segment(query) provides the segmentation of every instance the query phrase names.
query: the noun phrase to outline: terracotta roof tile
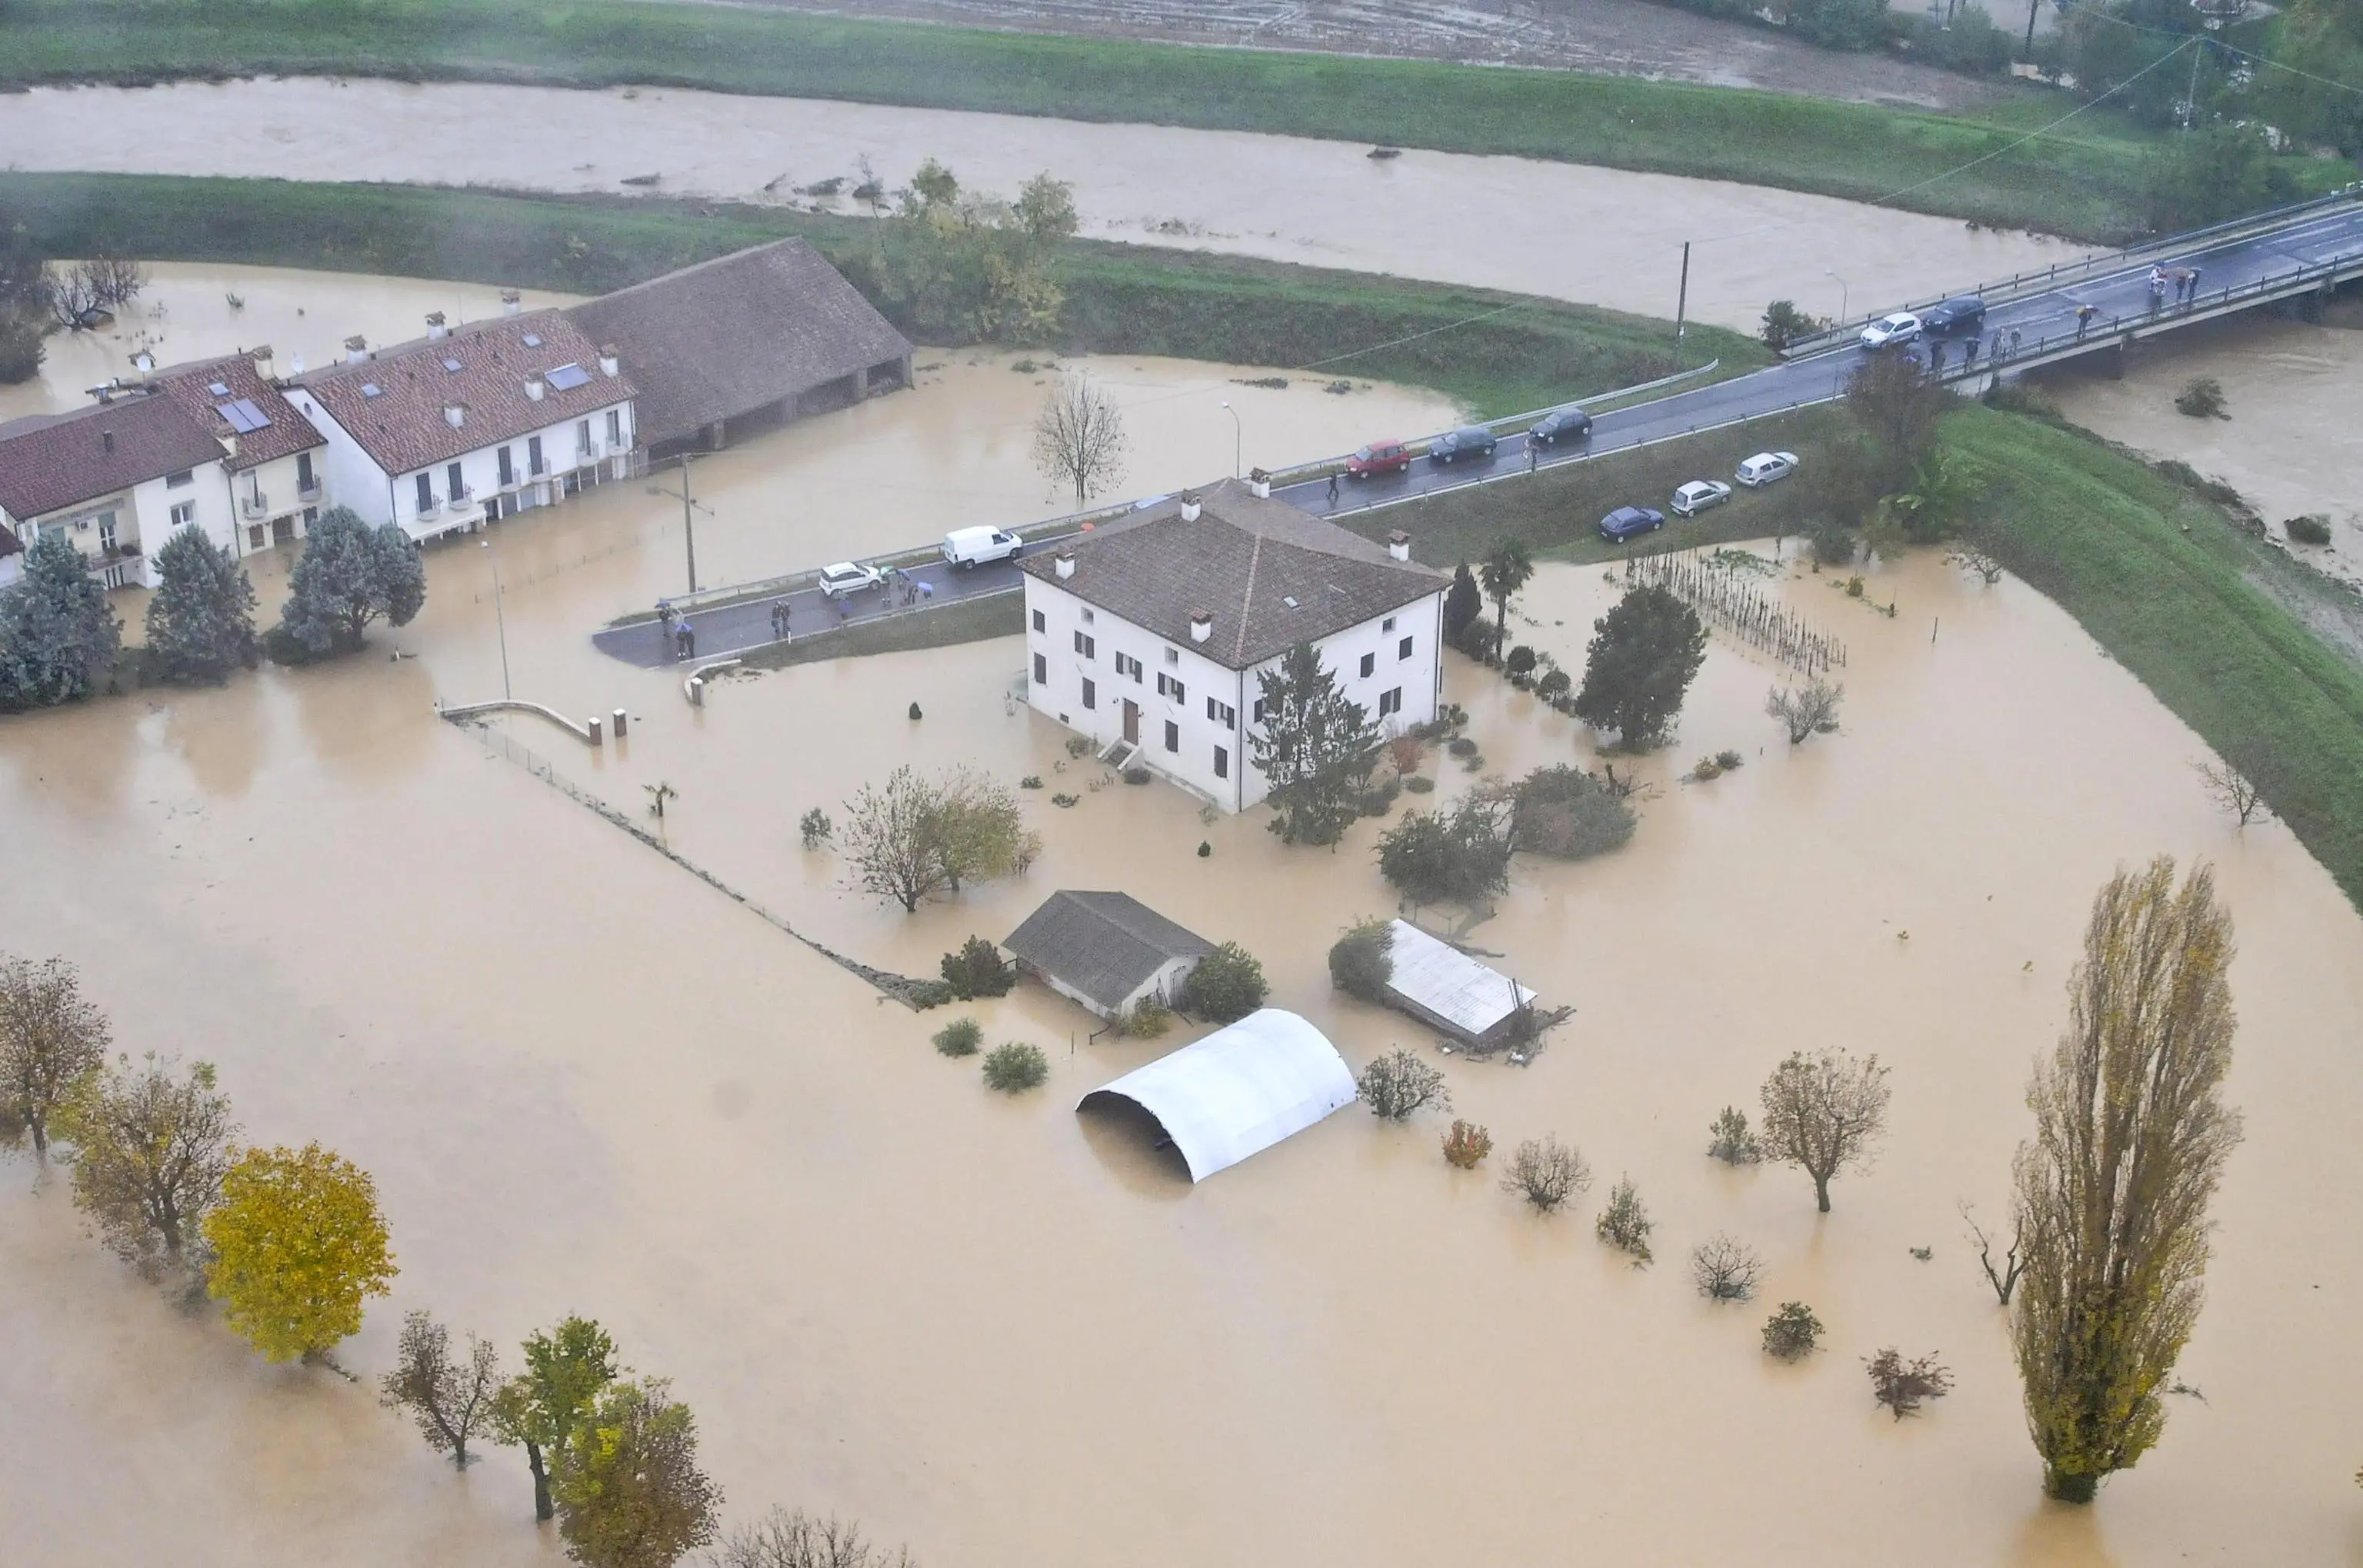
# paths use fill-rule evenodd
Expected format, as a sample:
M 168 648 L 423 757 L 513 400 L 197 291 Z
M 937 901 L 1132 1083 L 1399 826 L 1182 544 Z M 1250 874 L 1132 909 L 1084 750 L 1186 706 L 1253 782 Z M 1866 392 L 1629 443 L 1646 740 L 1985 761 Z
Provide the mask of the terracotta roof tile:
M 28 520 L 223 458 L 223 448 L 175 401 L 161 396 L 135 392 L 101 404 L 62 414 L 29 417 L 0 425 L 0 507 L 18 520 Z

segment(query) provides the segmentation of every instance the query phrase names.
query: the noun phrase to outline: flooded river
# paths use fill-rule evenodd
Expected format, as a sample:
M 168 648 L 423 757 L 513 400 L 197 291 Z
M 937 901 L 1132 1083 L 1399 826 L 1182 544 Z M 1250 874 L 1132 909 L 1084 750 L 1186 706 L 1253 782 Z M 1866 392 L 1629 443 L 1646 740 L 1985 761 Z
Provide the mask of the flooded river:
M 1676 314 L 1683 242 L 1693 242 L 1687 305 L 1692 318 L 1753 331 L 1769 300 L 1787 296 L 1816 315 L 1859 312 L 2068 259 L 2082 248 L 2042 237 L 1975 231 L 1956 221 L 1747 185 L 1519 159 L 1412 151 L 1373 161 L 1363 145 L 1308 138 L 651 89 L 595 93 L 501 85 L 294 79 L 121 89 L 47 89 L 0 97 L 0 147 L 14 168 L 373 181 L 777 200 L 831 177 L 856 183 L 863 157 L 893 187 L 930 155 L 948 162 L 971 188 L 1007 194 L 1043 170 L 1072 182 L 1085 234 L 1534 293 L 1663 317 Z M 656 187 L 623 186 L 621 181 L 660 175 Z
M 1892 620 L 1803 574 L 1779 591 L 1851 650 L 1844 731 L 1791 751 L 1759 711 L 1775 670 L 1717 641 L 1628 850 L 1580 867 L 1525 865 L 1480 942 L 1573 1016 L 1530 1069 L 1441 1060 L 1458 1107 L 1507 1147 L 1548 1132 L 1582 1146 L 1601 1183 L 1573 1211 L 1545 1220 L 1437 1158 L 1435 1119 L 1395 1130 L 1350 1110 L 1195 1189 L 1069 1110 L 1078 1094 L 1179 1043 L 1089 1043 L 1084 1015 L 1033 987 L 977 1009 L 991 1039 L 1031 1039 L 1053 1057 L 1047 1088 L 1007 1101 L 926 1043 L 946 1017 L 895 1007 L 428 712 L 434 696 L 483 693 L 497 666 L 469 546 L 436 554 L 429 609 L 383 657 L 0 723 L 0 949 L 72 957 L 124 1044 L 214 1060 L 252 1139 L 327 1142 L 376 1175 L 404 1273 L 344 1356 L 367 1379 L 387 1366 L 402 1311 L 418 1306 L 505 1344 L 571 1310 L 601 1317 L 636 1368 L 673 1377 L 736 1519 L 779 1502 L 854 1514 L 933 1564 L 1611 1562 L 2048 1565 L 2342 1562 L 2353 1554 L 2358 1192 L 2341 1162 L 2362 1083 L 2363 922 L 2278 823 L 2234 834 L 2190 774 L 2201 744 L 2052 605 L 2012 581 L 1989 589 L 1925 556 L 1870 582 Z M 1124 888 L 1212 939 L 1239 939 L 1356 1065 L 1423 1032 L 1330 991 L 1323 952 L 1345 922 L 1391 908 L 1364 822 L 1337 852 L 1281 849 L 1255 816 L 1210 823 L 1170 789 L 1102 788 L 1007 691 L 1019 642 L 821 665 L 724 685 L 693 712 L 671 680 L 593 654 L 582 612 L 625 589 L 563 557 L 617 536 L 598 498 L 495 536 L 514 573 L 507 629 L 522 690 L 577 711 L 629 705 L 632 736 L 603 754 L 523 723 L 506 732 L 627 812 L 669 781 L 674 845 L 815 934 L 911 974 L 971 932 L 1002 937 L 1053 888 Z M 2241 936 L 2235 1099 L 2249 1120 L 2219 1206 L 2219 1255 L 2162 1446 L 2080 1513 L 2042 1504 L 1999 1314 L 1964 1242 L 1957 1200 L 2002 1212 L 2029 1063 L 2053 1038 L 2090 894 L 2115 866 L 2159 851 L 2213 856 Z M 508 1565 L 553 1562 L 514 1452 L 455 1476 L 362 1386 L 256 1363 L 208 1319 L 178 1315 L 79 1237 L 61 1185 L 0 1162 L 0 1518 L 32 1561 Z M 906 917 L 847 889 L 838 861 L 797 846 L 793 819 L 906 762 L 1041 775 L 1081 804 L 1024 797 L 1047 849 L 1028 876 Z M 1876 1050 L 1894 1066 L 1893 1131 L 1875 1171 L 1840 1179 L 1827 1218 L 1793 1170 L 1730 1170 L 1703 1157 L 1707 1121 L 1793 1048 Z M 742 452 L 773 519 L 822 511 L 789 456 L 801 439 L 861 450 L 877 426 L 1025 381 L 989 364 Z M 1592 756 L 1569 723 L 1456 659 L 1447 678 L 1493 769 Z M 1613 590 L 1597 569 L 1544 566 L 1518 635 L 1573 663 Z M 1872 1405 L 1859 1362 L 1885 1344 L 1943 1354 L 1958 1390 L 1900 1425 Z M 1725 1309 L 1691 1293 L 1687 1250 L 1725 1229 L 1763 1251 L 1765 1298 Z M 1636 1272 L 1592 1237 L 1591 1215 L 1625 1172 L 1658 1220 L 1656 1267 Z M 1795 1297 L 1831 1327 L 1828 1353 L 1785 1369 L 1758 1349 L 1763 1312 Z M 876 491 L 867 521 L 901 540 L 937 526 L 925 485 Z M 1733 746 L 1747 766 L 1710 785 L 1678 783 L 1692 756 Z M 1155 460 L 1223 472 L 1213 438 Z M 662 502 L 617 490 L 616 506 L 652 529 Z M 1431 760 L 1447 801 L 1470 776 Z

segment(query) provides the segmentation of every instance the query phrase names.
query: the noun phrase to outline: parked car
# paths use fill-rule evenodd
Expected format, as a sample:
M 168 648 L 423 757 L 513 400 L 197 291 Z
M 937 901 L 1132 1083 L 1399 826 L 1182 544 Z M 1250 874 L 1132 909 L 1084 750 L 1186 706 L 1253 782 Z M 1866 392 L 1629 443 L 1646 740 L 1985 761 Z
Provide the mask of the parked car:
M 1537 421 L 1528 431 L 1529 439 L 1549 446 L 1563 438 L 1577 441 L 1587 439 L 1592 428 L 1592 417 L 1582 409 L 1570 406 L 1551 411 Z
M 1984 300 L 1976 296 L 1959 296 L 1945 300 L 1919 314 L 1920 326 L 1925 332 L 1936 335 L 1976 332 L 1981 328 L 1987 309 Z
M 1347 458 L 1346 472 L 1348 479 L 1361 479 L 1406 470 L 1411 461 L 1411 454 L 1405 443 L 1394 438 L 1371 443 L 1359 449 Z
M 956 530 L 947 535 L 939 550 L 945 562 L 965 569 L 986 563 L 1014 559 L 1022 552 L 1023 541 L 1015 533 L 982 526 Z
M 882 580 L 881 573 L 873 568 L 851 562 L 838 562 L 825 567 L 821 573 L 819 586 L 825 597 L 832 599 L 880 585 Z
M 1490 458 L 1495 453 L 1498 437 L 1485 426 L 1460 427 L 1438 436 L 1430 447 L 1429 455 L 1434 461 L 1448 465 L 1459 457 Z
M 1795 470 L 1799 460 L 1797 455 L 1792 452 L 1761 452 L 1747 458 L 1739 465 L 1736 474 L 1736 480 L 1744 486 L 1758 487 L 1784 479 Z
M 1721 481 L 1693 480 L 1681 485 L 1674 493 L 1671 509 L 1677 515 L 1689 517 L 1724 502 L 1733 494 L 1731 486 Z
M 1910 313 L 1894 313 L 1871 323 L 1861 331 L 1860 341 L 1864 346 L 1874 349 L 1912 341 L 1920 337 L 1923 327 L 1921 318 Z
M 1603 538 L 1612 542 L 1620 542 L 1662 527 L 1665 522 L 1665 514 L 1653 509 L 1627 506 L 1614 510 L 1601 520 L 1598 530 Z

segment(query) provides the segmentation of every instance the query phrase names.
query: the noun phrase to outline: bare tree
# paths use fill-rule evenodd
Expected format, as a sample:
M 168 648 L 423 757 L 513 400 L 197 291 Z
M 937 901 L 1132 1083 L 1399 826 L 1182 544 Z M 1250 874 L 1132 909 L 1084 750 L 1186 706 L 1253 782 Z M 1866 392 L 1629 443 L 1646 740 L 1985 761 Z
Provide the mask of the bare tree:
M 82 274 L 93 302 L 102 309 L 116 310 L 133 301 L 144 289 L 150 280 L 143 265 L 136 259 L 103 253 L 79 264 L 77 271 Z
M 2202 1308 L 2211 1227 L 2207 1210 L 2242 1123 L 2221 1098 L 2235 1027 L 2226 973 L 2235 950 L 2230 919 L 2214 899 L 2211 871 L 2199 866 L 2176 888 L 2173 861 L 2161 856 L 2140 872 L 2120 872 L 2096 896 L 2080 962 L 2071 980 L 2069 1025 L 2029 1089 L 2037 1128 L 2016 1159 L 2017 1215 L 2026 1256 L 2011 1322 L 2031 1433 L 2044 1463 L 2046 1494 L 2060 1501 L 2089 1502 L 2105 1475 L 2132 1466 L 2159 1439 L 2165 1416 L 2159 1397 Z
M 2217 764 L 2201 760 L 2191 764 L 2210 799 L 2221 809 L 2235 816 L 2239 828 L 2244 829 L 2252 820 L 2268 812 L 2269 809 L 2258 786 L 2227 764 Z
M 381 1380 L 381 1403 L 388 1408 L 407 1409 L 431 1449 L 451 1454 L 456 1467 L 464 1469 L 469 1461 L 468 1441 L 490 1424 L 494 1398 L 502 1386 L 495 1347 L 470 1333 L 465 1362 L 453 1358 L 448 1330 L 421 1309 L 407 1314 L 398 1344 L 396 1366 Z
M 1996 1265 L 1993 1257 L 1994 1238 L 1991 1238 L 1974 1216 L 1969 1205 L 1964 1200 L 1956 1205 L 1978 1247 L 1980 1264 L 2002 1306 L 2008 1309 L 2025 1265 L 2023 1255 L 2023 1231 L 2014 1228 L 2000 1266 Z
M 1802 1166 L 1814 1180 L 1819 1211 L 1830 1212 L 1828 1184 L 1840 1170 L 1866 1166 L 1872 1148 L 1882 1132 L 1890 1097 L 1886 1072 L 1874 1055 L 1857 1063 L 1842 1051 L 1827 1048 L 1812 1057 L 1797 1052 L 1785 1060 L 1762 1085 L 1763 1147 L 1770 1157 Z
M 108 1022 L 97 1008 L 80 994 L 76 971 L 69 962 L 54 957 L 42 962 L 0 957 L 0 1143 L 14 1143 L 14 1134 L 29 1132 L 37 1159 L 47 1159 L 50 1121 L 78 1077 L 103 1066 L 110 1036 Z
M 1692 1262 L 1693 1279 L 1699 1293 L 1715 1300 L 1745 1301 L 1755 1296 L 1762 1275 L 1762 1262 L 1753 1249 L 1727 1234 L 1719 1233 L 1692 1250 Z
M 86 1075 L 59 1109 L 59 1133 L 72 1147 L 74 1205 L 95 1224 L 107 1247 L 151 1279 L 186 1264 L 199 1240 L 198 1222 L 220 1202 L 222 1180 L 230 1165 L 230 1145 L 238 1132 L 227 1097 L 217 1092 L 213 1066 L 199 1061 L 182 1078 L 172 1064 L 150 1054 L 138 1069 L 125 1056 L 112 1072 Z
M 848 819 L 840 839 L 859 886 L 915 911 L 919 902 L 944 891 L 958 891 L 964 883 L 995 878 L 1025 868 L 1040 851 L 1040 838 L 1025 828 L 1014 796 L 1005 787 L 967 768 L 955 768 L 940 779 L 925 778 L 906 765 L 896 768 L 882 787 L 866 785 L 845 806 Z
M 707 1559 L 714 1568 L 916 1568 L 906 1548 L 887 1550 L 866 1541 L 856 1523 L 830 1517 L 825 1519 L 776 1507 L 761 1520 L 732 1531 Z
M 53 268 L 46 273 L 41 289 L 41 297 L 52 320 L 61 327 L 71 330 L 82 328 L 86 315 L 98 305 L 91 283 L 78 264 L 59 269 Z
M 1817 731 L 1836 727 L 1836 717 L 1845 688 L 1817 677 L 1801 690 L 1773 688 L 1768 695 L 1765 713 L 1783 723 L 1792 746 L 1801 744 Z
M 1128 444 L 1120 410 L 1114 397 L 1081 373 L 1062 374 L 1046 397 L 1035 426 L 1034 456 L 1038 469 L 1055 481 L 1072 484 L 1079 511 L 1093 494 L 1113 483 L 1122 474 Z
M 1992 586 L 1999 582 L 2005 569 L 2002 563 L 1986 551 L 1973 545 L 1964 544 L 1956 547 L 1947 558 L 1950 562 L 1980 576 L 1986 585 Z
M 1951 1374 L 1931 1354 L 1905 1363 L 1895 1347 L 1885 1347 L 1865 1364 L 1873 1385 L 1875 1400 L 1890 1408 L 1895 1420 L 1917 1412 L 1924 1400 L 1946 1396 L 1952 1385 Z
M 1540 1140 L 1525 1140 L 1514 1149 L 1501 1184 L 1503 1189 L 1523 1196 L 1536 1209 L 1546 1214 L 1554 1212 L 1580 1192 L 1588 1189 L 1592 1178 L 1590 1168 L 1578 1149 L 1559 1143 L 1553 1134 Z

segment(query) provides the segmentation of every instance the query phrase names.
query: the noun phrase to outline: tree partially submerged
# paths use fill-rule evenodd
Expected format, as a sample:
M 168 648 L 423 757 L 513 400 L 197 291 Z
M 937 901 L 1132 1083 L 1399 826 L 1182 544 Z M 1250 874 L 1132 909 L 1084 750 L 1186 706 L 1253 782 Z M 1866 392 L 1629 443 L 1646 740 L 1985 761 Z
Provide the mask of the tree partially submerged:
M 229 1146 L 237 1132 L 227 1097 L 218 1092 L 212 1065 L 197 1062 L 183 1076 L 171 1061 L 149 1055 L 137 1068 L 124 1056 L 111 1071 L 84 1074 L 60 1109 L 58 1135 L 71 1146 L 74 1206 L 96 1227 L 103 1243 L 148 1278 L 155 1279 L 195 1262 L 203 1220 L 216 1207 L 230 1162 Z
M 1989 1235 L 1965 1200 L 1956 1206 L 1970 1232 L 1978 1252 L 1980 1264 L 2002 1307 L 2008 1309 L 2025 1267 L 2023 1231 L 2014 1228 L 1998 1265 L 1993 1255 L 1997 1238 Z
M 453 1356 L 449 1330 L 422 1309 L 407 1313 L 398 1342 L 395 1367 L 381 1378 L 381 1404 L 409 1412 L 427 1443 L 438 1453 L 449 1453 L 456 1467 L 464 1470 L 470 1461 L 469 1441 L 490 1424 L 493 1402 L 500 1386 L 497 1350 L 471 1332 L 464 1358 Z
M 1369 1003 L 1383 1004 L 1392 972 L 1392 926 L 1390 921 L 1375 918 L 1356 922 L 1333 945 L 1327 957 L 1333 987 Z
M 63 534 L 43 534 L 24 551 L 19 580 L 0 591 L 0 712 L 73 702 L 90 695 L 101 677 L 112 669 L 120 650 L 120 624 L 108 602 L 106 590 L 89 570 L 89 562 Z
M 1818 731 L 1836 728 L 1837 711 L 1844 693 L 1844 687 L 1818 676 L 1801 688 L 1773 688 L 1769 692 L 1765 709 L 1767 715 L 1783 723 L 1791 745 L 1799 745 Z
M 897 767 L 882 787 L 866 784 L 845 805 L 847 821 L 839 837 L 858 885 L 864 890 L 893 900 L 912 913 L 922 901 L 973 882 L 994 879 L 1023 869 L 1041 851 L 1039 836 L 1026 829 L 1015 795 L 1002 784 L 965 767 L 955 767 L 937 778 L 926 778 L 906 765 Z
M 1883 1131 L 1890 1097 L 1886 1070 L 1874 1055 L 1858 1061 L 1832 1047 L 1811 1055 L 1794 1052 L 1762 1085 L 1763 1149 L 1772 1158 L 1801 1166 L 1814 1180 L 1819 1211 L 1830 1212 L 1829 1183 L 1841 1170 L 1866 1167 Z
M 1825 1329 L 1815 1314 L 1803 1301 L 1783 1302 L 1768 1320 L 1761 1331 L 1764 1351 L 1781 1361 L 1795 1361 L 1817 1349 Z
M 427 583 L 418 547 L 393 522 L 371 527 L 351 508 L 331 507 L 308 526 L 302 552 L 289 578 L 289 594 L 281 623 L 270 640 L 273 657 L 298 662 L 355 652 L 361 646 L 367 626 L 381 618 L 394 627 L 407 624 L 423 607 Z
M 1931 1353 L 1905 1363 L 1896 1347 L 1885 1347 L 1865 1364 L 1877 1402 L 1889 1408 L 1895 1420 L 1917 1412 L 1925 1400 L 1945 1397 L 1952 1386 L 1951 1375 Z
M 1456 903 L 1480 910 L 1490 909 L 1493 897 L 1507 889 L 1513 847 L 1511 813 L 1500 796 L 1481 789 L 1465 796 L 1448 810 L 1431 812 L 1407 812 L 1395 826 L 1381 835 L 1375 850 L 1381 875 L 1415 904 Z
M 387 1295 L 396 1270 L 372 1180 L 356 1165 L 315 1143 L 299 1149 L 247 1149 L 221 1179 L 221 1204 L 206 1216 L 202 1231 L 215 1256 L 207 1270 L 207 1293 L 225 1303 L 227 1323 L 271 1362 L 324 1362 L 337 1344 L 360 1330 L 365 1298 Z
M 1692 1251 L 1692 1280 L 1700 1294 L 1714 1300 L 1744 1301 L 1753 1297 L 1761 1280 L 1762 1264 L 1755 1250 L 1725 1233 L 1718 1233 Z
M 1496 606 L 1494 659 L 1500 660 L 1506 637 L 1509 603 L 1531 579 L 1534 571 L 1532 559 L 1525 546 L 1517 540 L 1505 538 L 1496 543 L 1480 568 L 1479 577 L 1487 595 Z
M 1463 560 L 1457 569 L 1443 604 L 1443 636 L 1448 646 L 1459 646 L 1464 635 L 1482 612 L 1482 598 L 1480 586 L 1469 562 Z
M 1371 1061 L 1357 1082 L 1358 1094 L 1377 1118 L 1400 1122 L 1425 1107 L 1448 1111 L 1452 1102 L 1443 1074 L 1406 1048 L 1398 1047 Z
M 1261 723 L 1248 733 L 1252 766 L 1266 778 L 1275 813 L 1270 827 L 1288 844 L 1334 845 L 1359 813 L 1359 795 L 1383 745 L 1382 736 L 1364 707 L 1349 700 L 1311 644 L 1303 642 L 1287 650 L 1277 668 L 1258 670 Z
M 1077 510 L 1120 478 L 1129 445 L 1120 408 L 1114 397 L 1083 373 L 1061 374 L 1047 393 L 1034 425 L 1034 456 L 1037 469 L 1054 481 L 1071 486 Z
M 522 1347 L 526 1368 L 500 1388 L 492 1406 L 493 1430 L 500 1442 L 524 1447 L 534 1484 L 536 1518 L 547 1521 L 555 1514 L 548 1468 L 568 1447 L 572 1431 L 588 1417 L 601 1393 L 615 1380 L 618 1371 L 615 1343 L 597 1321 L 571 1315 L 550 1330 L 528 1335 Z
M 1758 1140 L 1750 1128 L 1746 1114 L 1735 1107 L 1726 1105 L 1711 1125 L 1711 1143 L 1707 1151 L 1711 1156 L 1731 1165 L 1753 1164 L 1760 1160 L 1763 1153 Z
M 615 1382 L 602 1391 L 590 1413 L 574 1424 L 558 1464 L 553 1484 L 560 1533 L 571 1555 L 588 1568 L 664 1568 L 712 1540 L 723 1491 L 696 1463 L 696 1430 L 691 1408 L 673 1400 L 664 1380 Z
M 1539 1212 L 1547 1214 L 1556 1211 L 1592 1184 L 1592 1171 L 1578 1148 L 1561 1144 L 1554 1135 L 1523 1141 L 1513 1153 L 1501 1183 L 1502 1188 L 1523 1198 Z
M 1647 1240 L 1654 1227 L 1630 1177 L 1623 1176 L 1611 1191 L 1607 1203 L 1595 1221 L 1595 1231 L 1600 1240 L 1632 1255 L 1637 1264 L 1648 1264 L 1654 1258 Z
M 145 642 L 158 675 L 169 682 L 216 683 L 251 658 L 255 646 L 253 615 L 257 598 L 242 565 L 229 549 L 216 546 L 193 525 L 176 529 L 155 554 L 154 562 L 161 581 L 145 612 Z
M 2259 787 L 2247 777 L 2227 764 L 2199 761 L 2192 764 L 2210 800 L 2222 810 L 2235 817 L 2238 827 L 2244 829 L 2256 818 L 2268 814 L 2269 808 Z
M 1638 821 L 1627 797 L 1597 774 L 1562 763 L 1538 768 L 1516 784 L 1512 793 L 1511 840 L 1515 849 L 1570 860 L 1585 858 L 1618 848 L 1629 842 Z
M 825 1518 L 775 1507 L 763 1519 L 731 1531 L 709 1559 L 715 1568 L 916 1568 L 906 1548 L 887 1549 L 866 1540 L 856 1522 Z
M 2120 871 L 2097 895 L 2070 988 L 2069 1024 L 2029 1089 L 2036 1132 L 2016 1158 L 2017 1220 L 2026 1257 L 2011 1323 L 2031 1434 L 2043 1461 L 2045 1493 L 2064 1502 L 2089 1502 L 2106 1475 L 2132 1466 L 2158 1441 L 2165 1417 L 2159 1395 L 2196 1322 L 2210 1250 L 2208 1209 L 2242 1123 L 2222 1097 L 2235 1027 L 2226 973 L 2235 950 L 2230 918 L 2215 900 L 2211 870 L 2198 866 L 2176 887 L 2174 863 L 2163 856 L 2140 871 Z
M 8 1144 L 29 1133 L 37 1160 L 48 1158 L 50 1123 L 80 1079 L 101 1069 L 112 1034 L 105 1015 L 81 993 L 76 968 L 61 957 L 40 961 L 0 955 L 0 1144 Z
M 1608 613 L 1595 622 L 1583 681 L 1573 704 L 1574 716 L 1594 728 L 1616 731 L 1625 749 L 1640 749 L 1660 741 L 1679 712 L 1687 691 L 1704 657 L 1706 633 L 1695 612 L 1669 591 L 1652 584 L 1632 588 Z
M 1262 1007 L 1270 988 L 1260 962 L 1236 942 L 1226 942 L 1202 959 L 1187 975 L 1182 988 L 1182 1005 L 1220 1025 L 1237 1021 Z

